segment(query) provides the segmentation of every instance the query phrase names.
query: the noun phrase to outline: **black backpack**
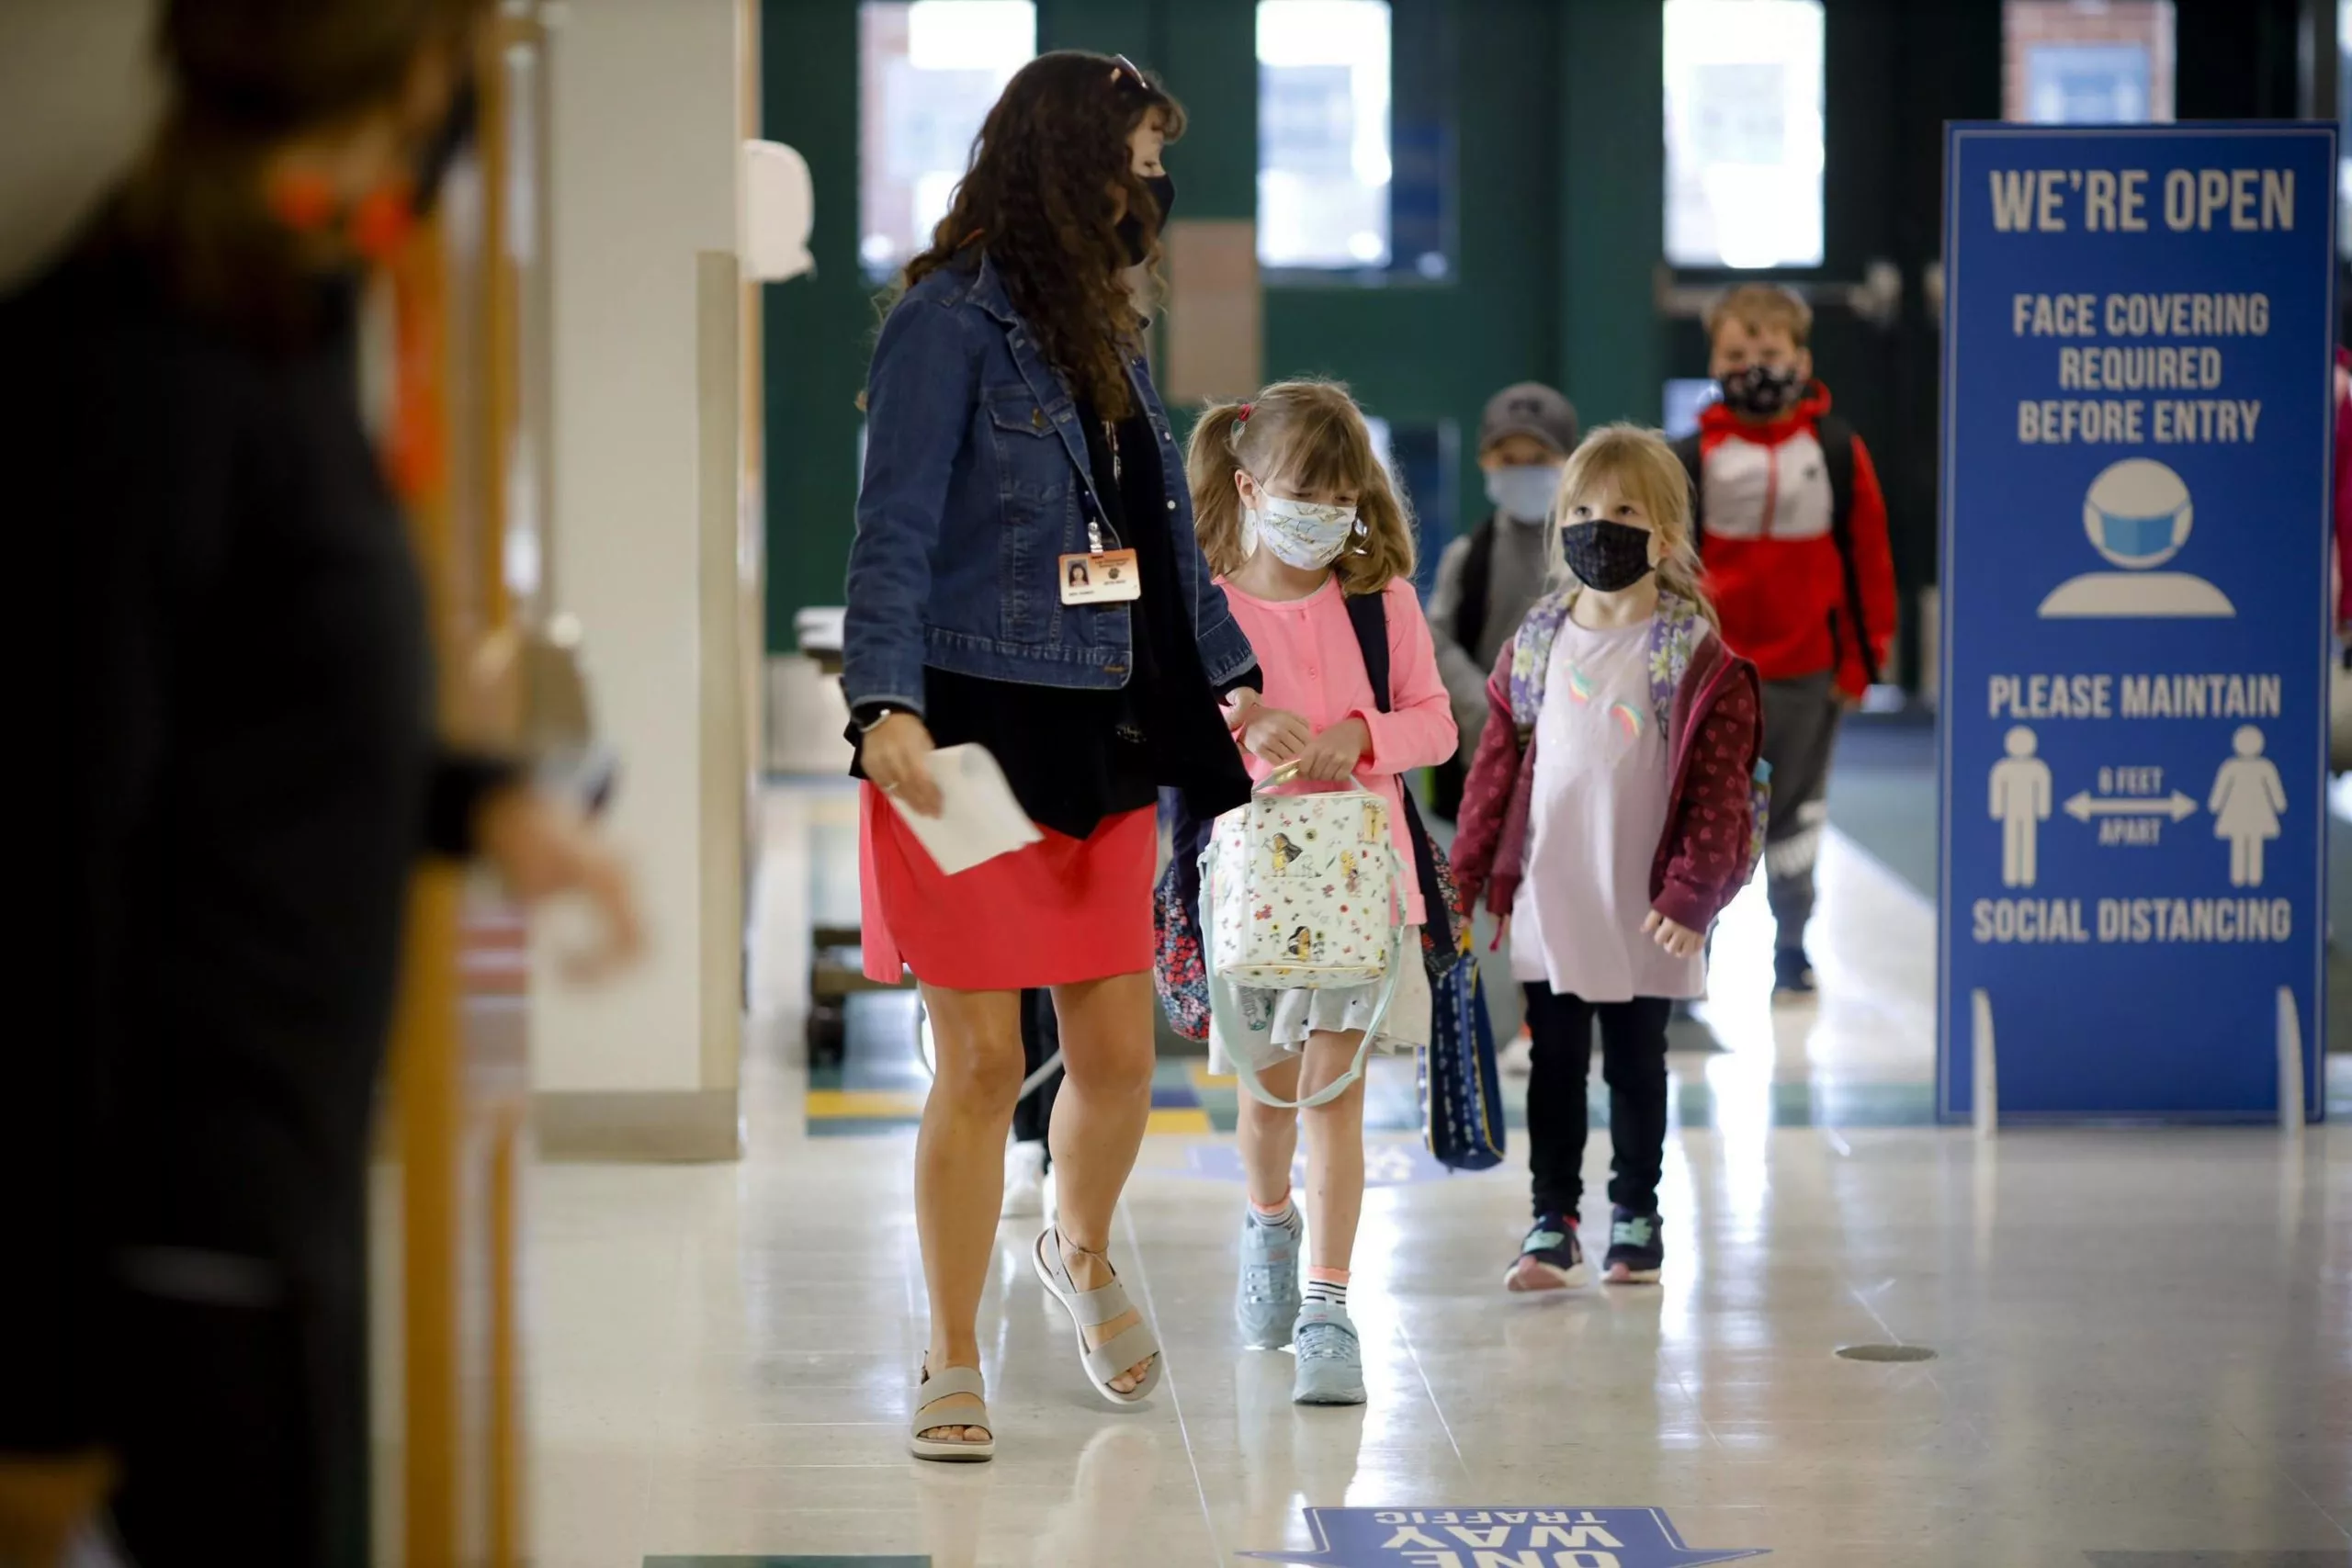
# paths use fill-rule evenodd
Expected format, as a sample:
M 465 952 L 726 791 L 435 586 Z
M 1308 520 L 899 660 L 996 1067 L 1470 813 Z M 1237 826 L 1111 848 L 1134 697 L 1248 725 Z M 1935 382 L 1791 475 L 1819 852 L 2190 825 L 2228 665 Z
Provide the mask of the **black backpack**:
M 1424 957 L 1433 980 L 1453 967 L 1466 917 L 1446 856 L 1435 844 L 1421 819 L 1409 781 L 1399 781 L 1403 812 L 1415 863 L 1414 871 L 1425 908 L 1423 932 Z M 1393 700 L 1385 593 L 1347 596 L 1345 604 L 1379 711 L 1391 712 Z

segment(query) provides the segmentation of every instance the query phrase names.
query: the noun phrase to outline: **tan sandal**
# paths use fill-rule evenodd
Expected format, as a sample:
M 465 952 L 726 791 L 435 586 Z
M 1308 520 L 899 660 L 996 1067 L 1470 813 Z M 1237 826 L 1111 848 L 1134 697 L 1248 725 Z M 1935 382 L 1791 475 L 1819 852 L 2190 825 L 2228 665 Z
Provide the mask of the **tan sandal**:
M 994 1451 L 993 1431 L 986 1404 L 983 1375 L 977 1368 L 946 1367 L 935 1373 L 920 1372 L 910 1431 L 910 1452 L 916 1459 L 944 1462 L 982 1462 L 992 1459 Z M 990 1433 L 985 1440 L 943 1439 L 923 1437 L 923 1433 L 943 1427 L 978 1427 Z M 977 1408 L 963 1406 L 935 1415 L 931 1414 L 944 1401 L 958 1396 L 968 1396 L 978 1403 Z
M 1160 1380 L 1166 1360 L 1150 1324 L 1138 1314 L 1136 1322 L 1097 1347 L 1088 1345 L 1088 1331 L 1115 1320 L 1133 1309 L 1123 1285 L 1115 1279 L 1095 1290 L 1080 1292 L 1074 1284 L 1062 1254 L 1061 1237 L 1057 1226 L 1047 1226 L 1032 1249 L 1033 1267 L 1049 1296 L 1068 1313 L 1076 1332 L 1081 1369 L 1099 1393 L 1116 1405 L 1134 1405 L 1145 1403 Z M 1111 1380 L 1148 1359 L 1151 1367 L 1136 1388 L 1124 1393 L 1113 1387 Z

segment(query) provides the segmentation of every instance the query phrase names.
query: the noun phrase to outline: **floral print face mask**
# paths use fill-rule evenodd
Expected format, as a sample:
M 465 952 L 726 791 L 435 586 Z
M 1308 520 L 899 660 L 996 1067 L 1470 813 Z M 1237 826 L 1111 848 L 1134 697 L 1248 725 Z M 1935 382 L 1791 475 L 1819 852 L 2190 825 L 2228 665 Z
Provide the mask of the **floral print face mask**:
M 1367 531 L 1355 507 L 1302 502 L 1265 495 L 1261 507 L 1244 513 L 1241 541 L 1245 555 L 1253 555 L 1261 543 L 1281 561 L 1302 571 L 1329 568 L 1345 550 L 1351 538 Z

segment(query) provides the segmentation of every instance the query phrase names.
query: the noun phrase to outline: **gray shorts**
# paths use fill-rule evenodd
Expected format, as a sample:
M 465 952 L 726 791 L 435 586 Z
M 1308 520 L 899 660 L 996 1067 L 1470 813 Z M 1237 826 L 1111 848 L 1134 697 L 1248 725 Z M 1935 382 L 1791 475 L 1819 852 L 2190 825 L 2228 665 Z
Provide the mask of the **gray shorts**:
M 1376 984 L 1336 988 L 1238 989 L 1255 1069 L 1265 1069 L 1302 1052 L 1313 1032 L 1345 1033 L 1361 1032 L 1371 1021 L 1382 986 Z M 1428 1046 L 1431 1031 L 1432 1001 L 1427 969 L 1421 959 L 1420 929 L 1415 926 L 1405 931 L 1402 973 L 1373 1047 L 1377 1052 L 1403 1052 Z M 1225 1056 L 1222 1042 L 1213 1038 L 1211 1072 L 1230 1076 L 1233 1065 Z M 1262 1027 L 1271 1015 L 1271 1029 Z

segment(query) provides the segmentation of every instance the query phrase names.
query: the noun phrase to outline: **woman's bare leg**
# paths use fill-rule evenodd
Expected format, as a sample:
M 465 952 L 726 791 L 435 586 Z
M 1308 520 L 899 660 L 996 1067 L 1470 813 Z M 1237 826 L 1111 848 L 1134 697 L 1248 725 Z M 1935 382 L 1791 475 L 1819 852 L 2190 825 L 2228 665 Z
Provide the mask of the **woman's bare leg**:
M 1154 1054 L 1154 994 L 1149 975 L 1136 974 L 1054 988 L 1066 1074 L 1057 1095 L 1049 1132 L 1051 1157 L 1057 1175 L 1057 1221 L 1071 1281 L 1080 1291 L 1097 1290 L 1114 1278 L 1107 1258 L 1115 1207 L 1133 1168 L 1148 1121 Z M 1131 1312 L 1087 1332 L 1090 1344 L 1101 1345 L 1140 1319 Z M 1151 1368 L 1148 1359 L 1111 1380 L 1111 1388 L 1125 1394 L 1139 1386 Z
M 923 986 L 922 996 L 937 1050 L 936 1075 L 926 1100 L 916 1150 L 916 1212 L 931 1315 L 927 1370 L 980 1365 L 976 1320 L 993 1256 L 1002 1190 L 1002 1152 L 1023 1067 L 1017 992 L 962 992 Z M 981 1441 L 990 1436 L 983 1428 L 949 1426 L 927 1429 L 922 1436 L 940 1441 Z M 944 1412 L 977 1405 L 967 1395 L 943 1401 Z

